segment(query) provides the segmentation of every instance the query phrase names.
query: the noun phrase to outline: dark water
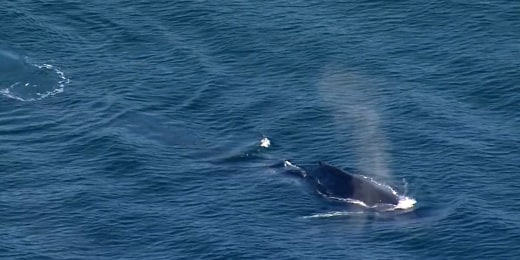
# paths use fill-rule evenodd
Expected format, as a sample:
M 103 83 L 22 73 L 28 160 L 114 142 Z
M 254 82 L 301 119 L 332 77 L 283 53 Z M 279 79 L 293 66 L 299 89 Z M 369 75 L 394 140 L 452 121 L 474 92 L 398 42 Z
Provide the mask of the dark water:
M 368 259 L 514 259 L 520 256 L 520 1 L 508 1 L 240 1 L 1 1 L 0 5 L 0 259 L 176 259 L 181 258 Z M 418 200 L 412 210 L 387 212 L 352 211 L 330 204 L 298 180 L 281 175 L 280 162 L 287 158 L 299 165 L 312 165 L 322 159 L 341 167 L 354 167 Z M 259 146 L 265 136 L 272 142 L 268 148 Z

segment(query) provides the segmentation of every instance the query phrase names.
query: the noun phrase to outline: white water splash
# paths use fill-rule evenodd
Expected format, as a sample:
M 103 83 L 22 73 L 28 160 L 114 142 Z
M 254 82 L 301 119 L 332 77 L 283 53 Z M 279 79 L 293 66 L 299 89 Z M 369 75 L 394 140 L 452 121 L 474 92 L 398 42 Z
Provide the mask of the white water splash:
M 271 143 L 269 139 L 267 137 L 263 137 L 260 141 L 260 147 L 262 147 L 266 148 L 270 147 Z
M 409 209 L 413 207 L 418 202 L 414 199 L 409 197 L 403 196 L 399 196 L 399 200 L 398 205 L 395 206 L 395 209 Z
M 286 160 L 284 162 L 284 167 L 291 167 L 301 169 L 290 162 L 291 161 Z

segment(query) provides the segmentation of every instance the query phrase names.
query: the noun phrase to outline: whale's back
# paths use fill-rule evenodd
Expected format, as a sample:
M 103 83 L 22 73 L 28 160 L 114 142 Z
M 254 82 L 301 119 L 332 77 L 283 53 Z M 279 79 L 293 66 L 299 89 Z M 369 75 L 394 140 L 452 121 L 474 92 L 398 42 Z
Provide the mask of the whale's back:
M 389 204 L 398 205 L 399 197 L 390 190 L 368 179 L 342 170 L 323 162 L 320 162 L 318 167 L 310 171 L 307 178 L 313 183 L 321 194 L 332 197 L 358 200 L 370 206 L 378 204 Z

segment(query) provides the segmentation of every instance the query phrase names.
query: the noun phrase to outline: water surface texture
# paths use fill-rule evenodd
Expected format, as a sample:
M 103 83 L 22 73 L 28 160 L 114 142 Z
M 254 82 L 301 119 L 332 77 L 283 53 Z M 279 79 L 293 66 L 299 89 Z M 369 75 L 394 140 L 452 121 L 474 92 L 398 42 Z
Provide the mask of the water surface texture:
M 482 259 L 516 259 L 520 257 L 520 1 L 248 1 L 240 0 L 228 1 L 28 1 L 17 0 L 0 2 L 0 259 Z M 307 184 L 283 174 L 283 160 L 290 160 L 294 165 L 309 166 L 323 160 L 341 168 L 352 167 L 418 202 L 409 210 L 379 211 L 332 203 L 317 195 Z

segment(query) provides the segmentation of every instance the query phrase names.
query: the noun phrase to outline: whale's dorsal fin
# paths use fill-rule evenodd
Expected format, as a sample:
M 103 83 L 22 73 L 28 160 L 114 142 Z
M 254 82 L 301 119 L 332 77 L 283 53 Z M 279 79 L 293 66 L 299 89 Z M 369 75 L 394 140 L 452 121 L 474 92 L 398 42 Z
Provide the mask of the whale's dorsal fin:
M 324 161 L 319 161 L 318 164 L 320 166 L 329 165 Z

